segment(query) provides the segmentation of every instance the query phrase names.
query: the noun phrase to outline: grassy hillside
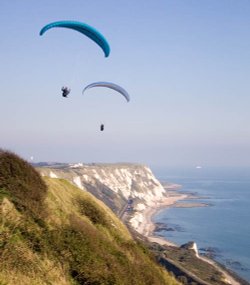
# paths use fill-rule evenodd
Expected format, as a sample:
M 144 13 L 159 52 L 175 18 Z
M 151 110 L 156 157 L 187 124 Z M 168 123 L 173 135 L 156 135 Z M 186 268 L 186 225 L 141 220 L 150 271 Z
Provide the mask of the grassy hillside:
M 32 166 L 12 153 L 0 151 L 0 280 L 0 284 L 62 284 L 85 284 L 89 285 L 110 284 L 133 284 L 138 285 L 143 284 L 179 284 L 164 270 L 155 263 L 154 259 L 144 246 L 134 241 L 125 227 L 107 207 L 88 193 L 78 189 L 63 179 L 42 179 Z

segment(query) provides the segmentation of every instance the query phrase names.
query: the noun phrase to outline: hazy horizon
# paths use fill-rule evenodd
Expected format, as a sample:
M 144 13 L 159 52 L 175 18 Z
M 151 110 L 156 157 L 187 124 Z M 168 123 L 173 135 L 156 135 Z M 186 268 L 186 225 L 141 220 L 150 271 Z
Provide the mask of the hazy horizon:
M 249 128 L 250 116 L 250 86 L 249 82 L 250 66 L 250 2 L 245 0 L 239 2 L 226 0 L 216 1 L 181 0 L 175 1 L 162 0 L 156 1 L 128 1 L 119 3 L 113 0 L 101 1 L 50 1 L 36 2 L 29 0 L 24 2 L 3 0 L 0 5 L 1 37 L 0 69 L 1 83 L 1 133 L 0 148 L 11 150 L 26 159 L 34 161 L 81 162 L 85 163 L 98 162 L 134 162 L 156 167 L 167 166 L 181 166 L 196 167 L 227 166 L 250 167 L 250 132 Z M 49 31 L 44 36 L 39 36 L 40 29 L 48 23 L 59 20 L 74 20 L 86 23 L 96 28 L 105 36 L 111 47 L 110 57 L 105 58 L 101 49 L 95 43 L 84 36 L 66 29 L 56 29 Z M 82 90 L 86 85 L 96 81 L 109 81 L 120 85 L 127 90 L 131 98 L 129 103 L 113 91 L 100 88 L 90 90 L 83 97 Z M 64 85 L 69 86 L 72 91 L 68 98 L 62 98 L 60 89 Z M 104 133 L 98 130 L 101 123 L 105 124 Z

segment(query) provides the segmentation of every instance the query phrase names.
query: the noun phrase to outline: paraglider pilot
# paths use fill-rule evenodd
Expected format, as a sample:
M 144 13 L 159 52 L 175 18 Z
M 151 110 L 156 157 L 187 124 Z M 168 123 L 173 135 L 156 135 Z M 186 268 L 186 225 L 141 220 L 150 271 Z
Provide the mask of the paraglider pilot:
M 67 87 L 63 86 L 61 89 L 62 93 L 62 96 L 67 98 L 71 90 L 72 89 L 70 89 Z
M 101 124 L 100 127 L 100 131 L 104 131 L 104 124 Z

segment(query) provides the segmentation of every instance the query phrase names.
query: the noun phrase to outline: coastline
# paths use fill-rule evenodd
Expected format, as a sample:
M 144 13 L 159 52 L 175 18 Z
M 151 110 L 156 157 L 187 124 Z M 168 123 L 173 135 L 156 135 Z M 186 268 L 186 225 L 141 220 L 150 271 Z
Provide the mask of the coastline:
M 152 220 L 152 217 L 158 212 L 162 209 L 175 205 L 178 201 L 187 199 L 190 196 L 187 194 L 178 193 L 177 191 L 180 187 L 180 185 L 177 185 L 173 184 L 175 185 L 166 186 L 165 189 L 167 191 L 171 191 L 171 194 L 166 196 L 161 200 L 157 202 L 155 202 L 152 206 L 145 209 L 142 214 L 143 214 L 144 218 L 144 222 L 141 223 L 137 230 L 139 232 L 144 236 L 148 238 L 149 241 L 158 243 L 162 245 L 174 246 L 179 247 L 178 245 L 166 239 L 156 235 L 154 233 L 156 226 Z
M 170 241 L 165 238 L 158 236 L 154 233 L 156 226 L 152 220 L 153 216 L 157 213 L 162 209 L 171 207 L 175 207 L 175 206 L 179 201 L 187 199 L 191 197 L 190 194 L 179 193 L 178 191 L 181 187 L 181 185 L 174 184 L 164 185 L 164 189 L 169 193 L 163 198 L 160 201 L 154 202 L 154 204 L 141 211 L 141 215 L 144 216 L 136 230 L 145 237 L 151 242 L 157 243 L 163 246 L 170 246 L 179 248 L 180 246 L 171 241 Z M 223 274 L 227 283 L 231 285 L 241 285 L 227 270 L 223 270 L 215 261 L 206 257 L 200 256 L 197 252 L 197 258 L 198 258 L 212 265 Z M 187 204 L 187 207 L 193 207 L 208 206 L 208 204 L 198 203 Z
M 143 217 L 140 224 L 136 229 L 139 233 L 148 238 L 148 240 L 152 242 L 156 242 L 162 245 L 165 245 L 178 247 L 180 246 L 175 243 L 157 235 L 154 233 L 156 226 L 152 219 L 154 215 L 163 209 L 173 207 L 183 207 L 187 208 L 202 207 L 206 207 L 210 205 L 206 203 L 194 202 L 177 203 L 181 201 L 194 199 L 197 197 L 193 194 L 187 193 L 189 194 L 178 192 L 182 185 L 174 184 L 164 184 L 164 188 L 168 194 L 160 200 L 156 202 L 152 205 L 140 212 Z

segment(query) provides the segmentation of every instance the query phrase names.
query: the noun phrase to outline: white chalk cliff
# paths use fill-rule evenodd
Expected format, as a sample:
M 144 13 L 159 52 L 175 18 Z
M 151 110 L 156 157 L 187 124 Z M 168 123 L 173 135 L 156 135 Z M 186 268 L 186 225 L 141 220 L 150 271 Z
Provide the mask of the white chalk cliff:
M 143 221 L 143 215 L 140 213 L 147 207 L 152 206 L 166 195 L 166 191 L 161 184 L 155 177 L 151 170 L 146 166 L 134 164 L 80 164 L 73 164 L 55 165 L 37 168 L 41 174 L 47 176 L 54 178 L 63 178 L 68 180 L 79 188 L 90 192 L 98 198 L 102 200 L 115 212 L 119 215 L 125 210 L 128 204 L 132 212 L 130 223 L 136 230 Z

